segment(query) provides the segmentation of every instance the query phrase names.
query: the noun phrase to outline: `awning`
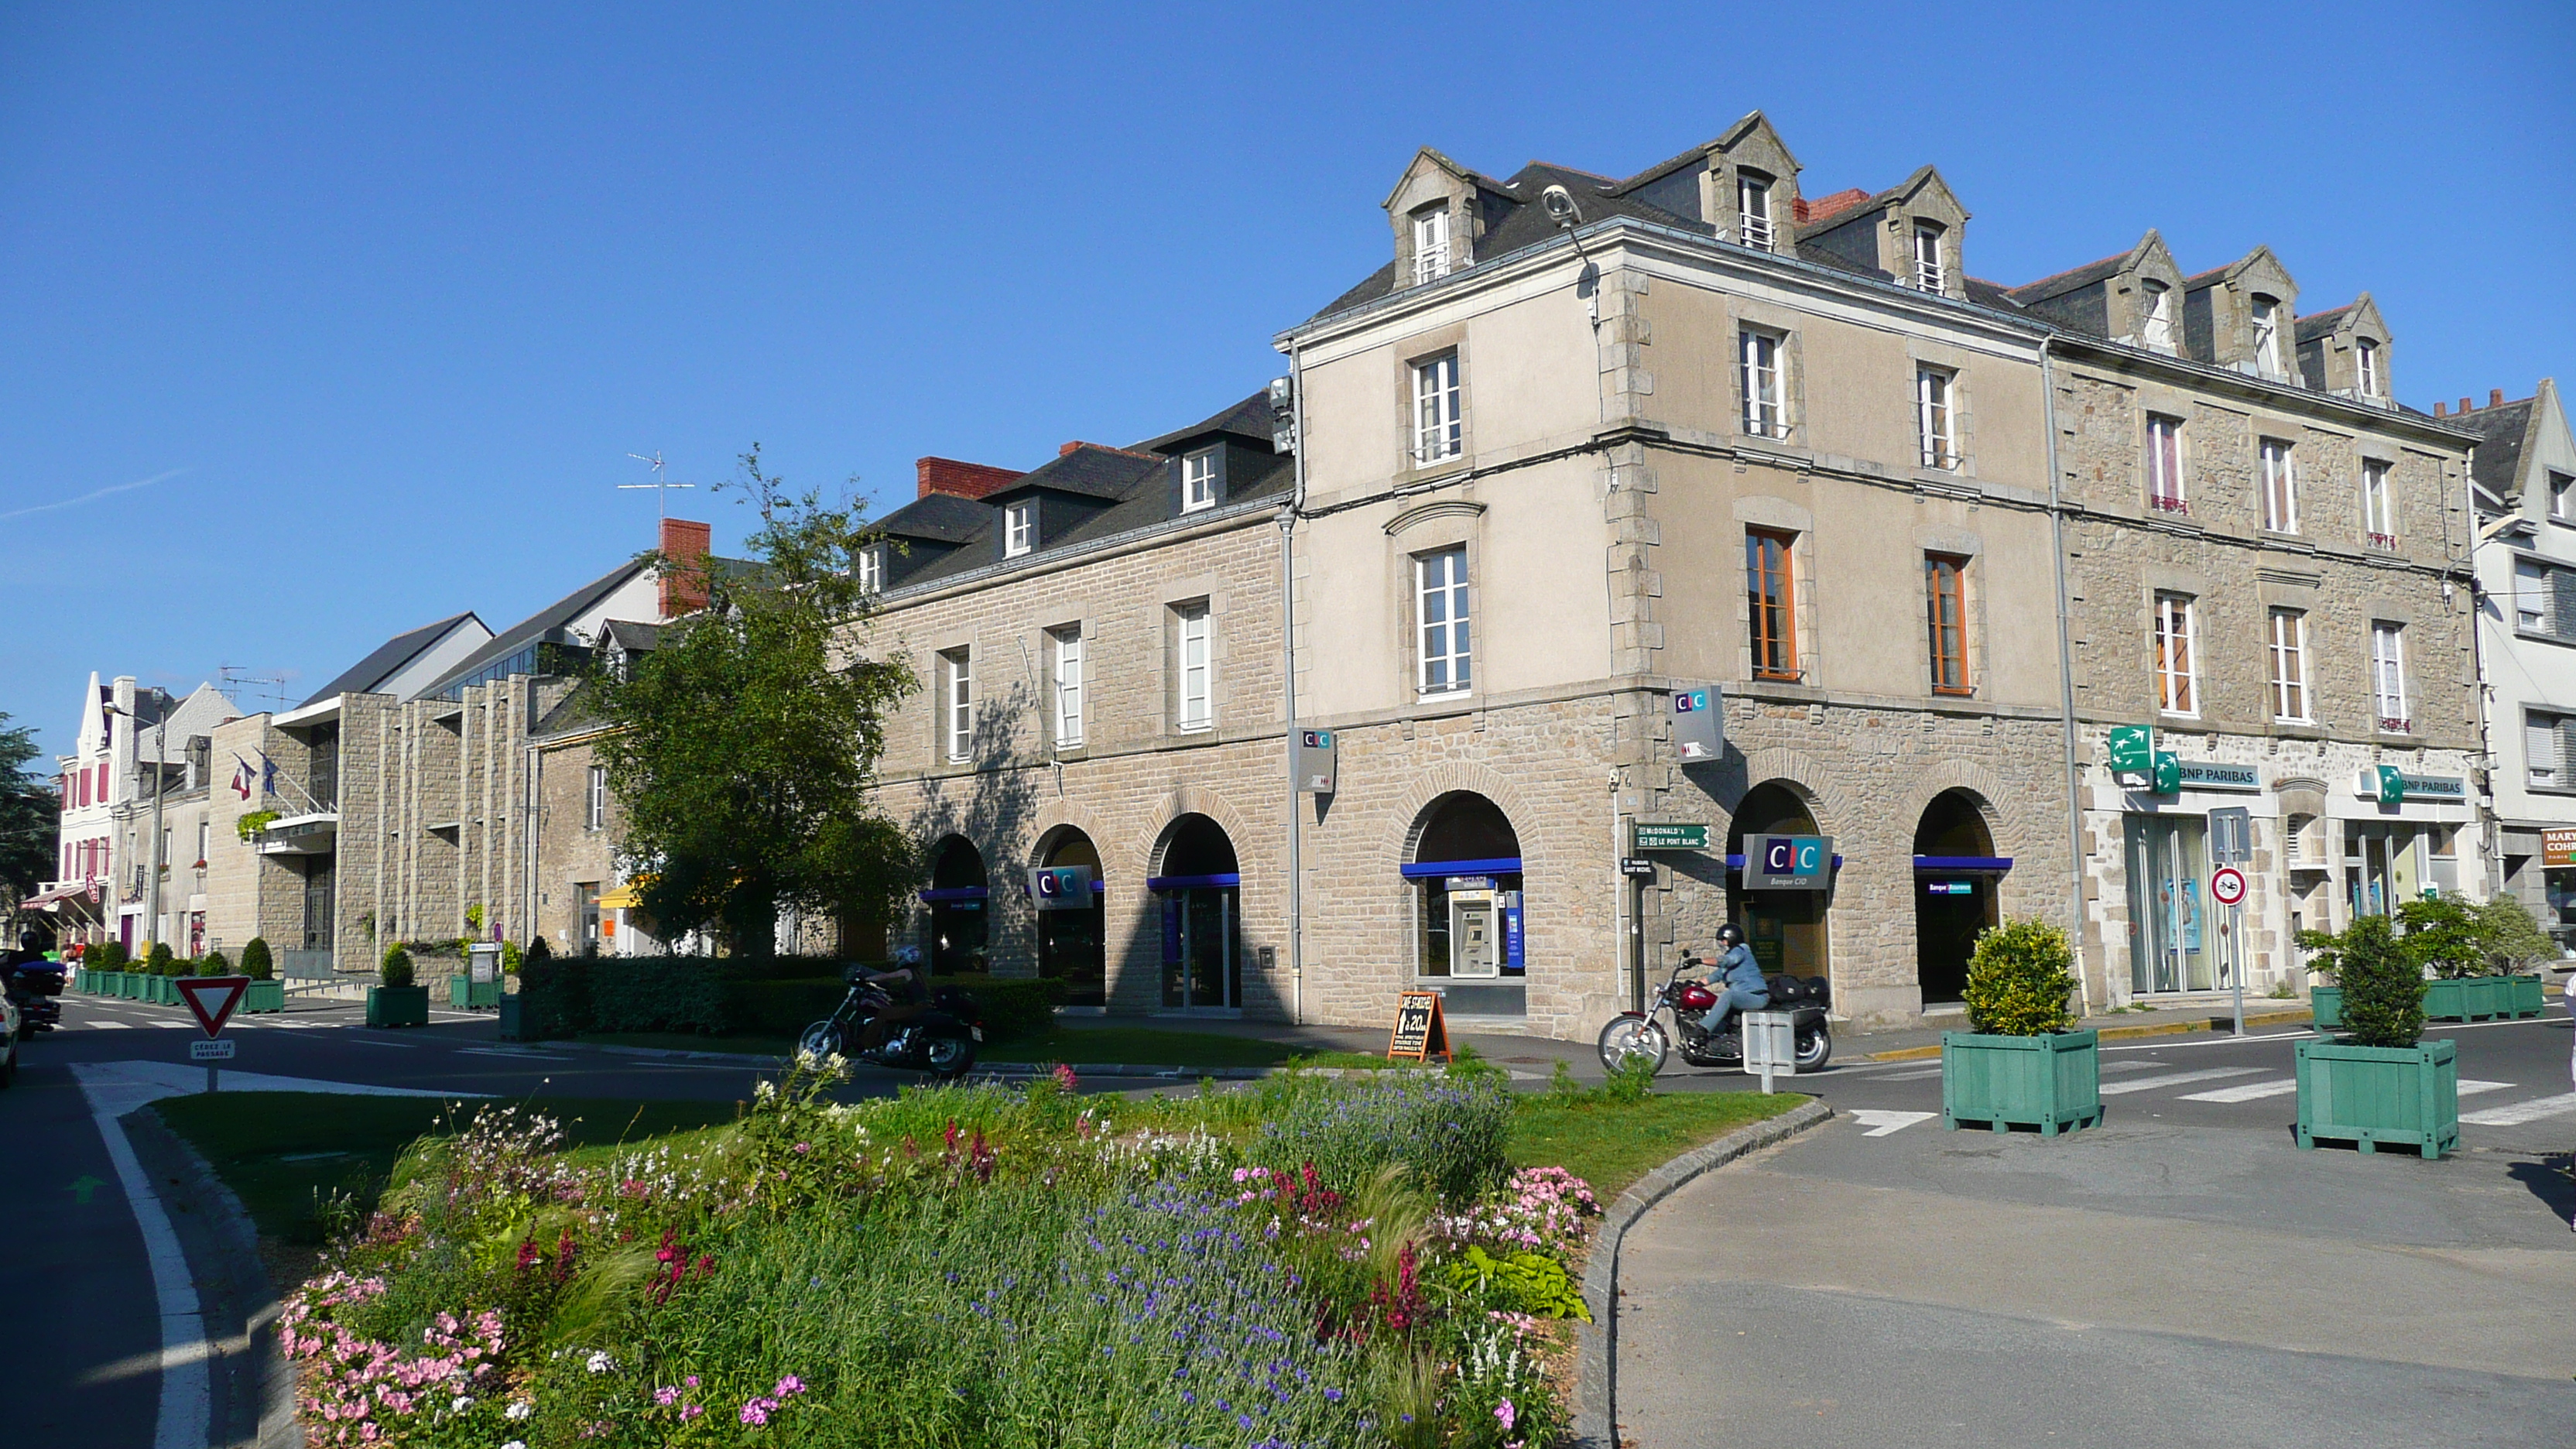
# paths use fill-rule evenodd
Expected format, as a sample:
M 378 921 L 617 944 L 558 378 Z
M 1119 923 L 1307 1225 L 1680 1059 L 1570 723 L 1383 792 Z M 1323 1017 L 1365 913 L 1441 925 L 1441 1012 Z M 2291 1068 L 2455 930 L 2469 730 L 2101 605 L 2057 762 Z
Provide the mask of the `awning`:
M 1962 872 L 1984 872 L 2003 873 L 2012 870 L 2013 859 L 2009 857 L 1915 855 L 1913 859 L 1915 872 L 1922 873 Z
M 1399 873 L 1406 879 L 1440 878 L 1453 876 L 1521 874 L 1523 870 L 1521 857 L 1421 862 L 1402 865 Z
M 641 906 L 640 888 L 632 885 L 618 887 L 602 894 L 597 903 L 599 909 L 633 909 Z
M 20 903 L 21 909 L 53 909 L 61 902 L 78 897 L 90 897 L 94 895 L 94 887 L 88 882 L 57 883 L 53 888 L 24 898 Z
M 1145 882 L 1148 892 L 1163 892 L 1177 890 L 1211 888 L 1233 888 L 1241 886 L 1240 872 L 1228 872 L 1193 876 L 1174 876 L 1152 877 Z

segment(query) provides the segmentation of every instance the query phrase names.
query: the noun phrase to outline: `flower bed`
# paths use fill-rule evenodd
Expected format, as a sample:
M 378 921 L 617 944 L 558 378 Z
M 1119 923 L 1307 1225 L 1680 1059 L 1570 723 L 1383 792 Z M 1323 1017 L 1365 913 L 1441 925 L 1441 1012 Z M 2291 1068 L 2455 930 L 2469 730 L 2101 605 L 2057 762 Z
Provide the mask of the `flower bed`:
M 1561 1169 L 1506 1169 L 1511 1098 L 1492 1082 L 1271 1080 L 1255 1091 L 1146 1102 L 1075 1098 L 1057 1078 L 1019 1089 L 946 1087 L 845 1106 L 828 1099 L 837 1063 L 807 1063 L 760 1091 L 739 1124 L 611 1152 L 565 1153 L 556 1124 L 514 1108 L 487 1108 L 462 1135 L 416 1143 L 366 1222 L 350 1224 L 281 1320 L 314 1443 L 543 1448 L 556 1445 L 1546 1445 L 1563 1429 L 1561 1318 L 1589 1316 L 1567 1270 L 1597 1209 L 1587 1185 Z

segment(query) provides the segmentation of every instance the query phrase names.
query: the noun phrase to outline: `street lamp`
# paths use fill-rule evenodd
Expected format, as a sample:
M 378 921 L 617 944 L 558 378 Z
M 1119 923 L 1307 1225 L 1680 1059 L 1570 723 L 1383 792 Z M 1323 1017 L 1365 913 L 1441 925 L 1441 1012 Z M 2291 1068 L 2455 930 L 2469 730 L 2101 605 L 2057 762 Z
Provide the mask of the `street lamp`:
M 163 772 L 166 750 L 166 729 L 170 708 L 168 693 L 156 688 L 150 691 L 160 703 L 159 717 L 156 721 L 153 763 L 152 817 L 150 831 L 150 863 L 146 926 L 147 944 L 160 944 L 163 856 Z M 134 725 L 141 723 L 132 714 L 111 702 L 103 706 L 103 712 L 110 717 L 123 715 Z

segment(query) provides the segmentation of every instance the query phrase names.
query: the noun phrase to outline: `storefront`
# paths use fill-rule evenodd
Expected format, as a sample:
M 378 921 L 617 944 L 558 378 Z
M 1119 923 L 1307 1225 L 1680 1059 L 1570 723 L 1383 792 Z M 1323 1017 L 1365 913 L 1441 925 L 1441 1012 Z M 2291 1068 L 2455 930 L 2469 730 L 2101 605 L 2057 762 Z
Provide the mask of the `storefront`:
M 1173 821 L 1158 852 L 1159 870 L 1146 884 L 1158 904 L 1161 939 L 1162 1003 L 1166 1010 L 1232 1012 L 1243 1006 L 1240 883 L 1237 858 L 1229 836 L 1213 818 L 1191 813 Z
M 2576 943 L 2576 828 L 2545 828 L 2538 832 L 2545 909 L 2537 913 L 2542 928 L 2565 950 Z
M 1098 1010 L 1105 1007 L 1106 888 L 1096 847 L 1087 835 L 1069 827 L 1051 836 L 1040 854 L 1040 869 L 1055 871 L 1066 886 L 1056 897 L 1036 900 L 1035 920 L 1039 976 L 1065 982 L 1064 1007 Z
M 1829 917 L 1833 868 L 1840 862 L 1799 794 L 1777 781 L 1755 786 L 1737 807 L 1728 831 L 1728 918 L 1742 926 L 1758 963 L 1765 973 L 1831 979 L 1831 944 Z
M 961 837 L 949 836 L 933 855 L 932 886 L 917 895 L 930 912 L 930 971 L 934 976 L 987 970 L 988 914 L 988 889 L 981 852 Z
M 1497 1016 L 1525 1016 L 1528 957 L 1526 942 L 1524 876 L 1518 835 L 1500 808 L 1480 794 L 1457 791 L 1434 802 L 1418 835 L 1411 861 L 1400 867 L 1416 912 L 1416 975 L 1427 986 L 1442 991 L 1449 1012 Z

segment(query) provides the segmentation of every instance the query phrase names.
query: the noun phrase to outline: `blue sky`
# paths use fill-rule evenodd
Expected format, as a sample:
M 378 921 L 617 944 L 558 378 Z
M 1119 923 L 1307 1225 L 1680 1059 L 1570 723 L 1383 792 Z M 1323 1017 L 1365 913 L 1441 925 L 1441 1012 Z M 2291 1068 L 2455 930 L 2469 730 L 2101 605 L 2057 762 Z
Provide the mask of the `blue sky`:
M 1028 468 L 1073 437 L 1122 444 L 1209 413 L 1281 370 L 1267 340 L 1382 262 L 1389 238 L 1378 204 L 1419 144 L 1496 174 L 1534 158 L 1623 175 L 1700 143 L 1749 110 L 1766 109 L 1803 161 L 1806 194 L 1885 186 L 1933 161 L 1970 206 L 1969 270 L 2015 284 L 2125 248 L 2152 224 L 2194 271 L 2272 244 L 2316 311 L 2371 289 L 2396 332 L 2395 383 L 2412 405 L 2576 375 L 2576 6 L 1878 6 L 1447 5 L 1190 8 L 307 6 L 160 8 L 27 3 L 0 9 L 0 540 L 14 588 L 0 637 L 0 708 L 65 748 L 89 670 L 186 689 L 228 663 L 305 693 L 393 632 L 470 607 L 500 628 L 650 545 L 654 507 L 632 453 L 664 452 L 674 478 L 716 483 L 751 442 L 789 479 L 904 501 L 921 453 Z M 701 492 L 673 494 L 675 515 L 714 518 L 720 548 L 740 539 L 742 509 Z

